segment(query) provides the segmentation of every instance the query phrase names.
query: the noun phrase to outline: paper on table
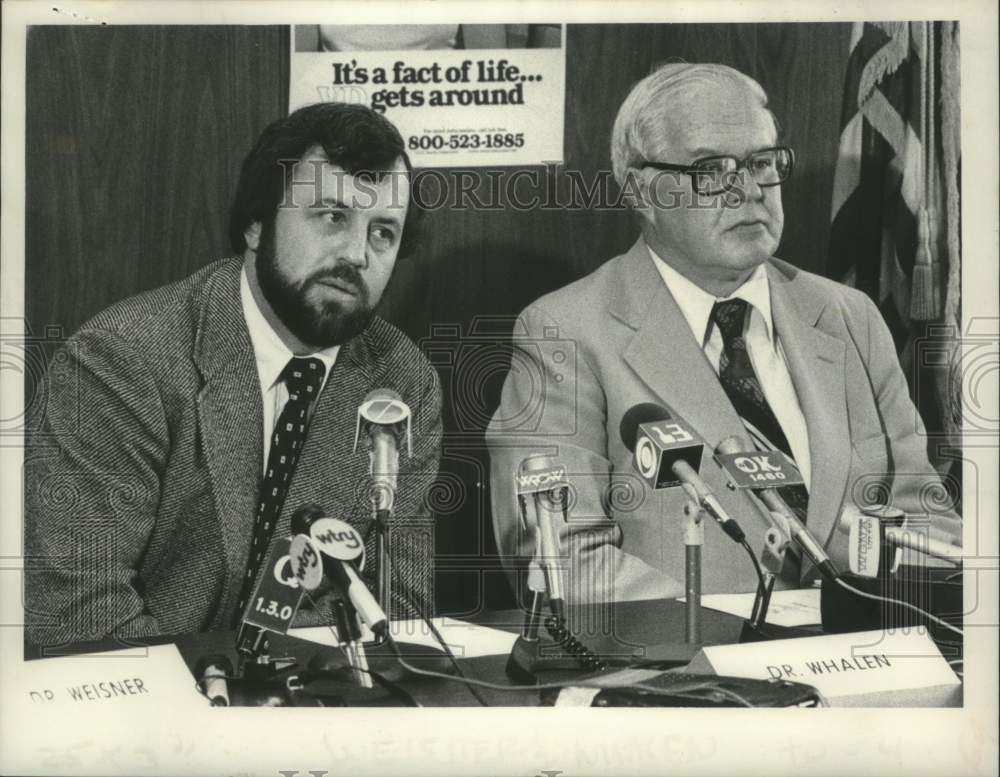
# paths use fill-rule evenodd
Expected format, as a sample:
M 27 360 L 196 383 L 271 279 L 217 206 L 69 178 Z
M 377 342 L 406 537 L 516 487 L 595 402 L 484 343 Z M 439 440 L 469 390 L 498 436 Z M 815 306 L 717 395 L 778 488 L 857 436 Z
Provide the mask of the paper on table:
M 771 597 L 766 622 L 778 626 L 793 627 L 817 624 L 821 623 L 820 588 L 775 590 Z M 701 602 L 703 607 L 728 613 L 748 619 L 751 614 L 755 597 L 753 593 L 719 594 L 702 595 Z
M 103 714 L 134 716 L 146 712 L 156 715 L 167 709 L 179 713 L 208 707 L 208 700 L 197 691 L 192 675 L 174 644 L 135 649 L 54 657 L 24 662 L 14 677 L 13 692 L 29 703 L 26 708 L 42 717 L 64 712 L 77 716 Z
M 518 635 L 494 629 L 475 625 L 445 617 L 436 617 L 431 620 L 456 657 L 465 658 L 489 655 L 500 655 L 509 653 Z M 432 633 L 421 620 L 393 621 L 389 630 L 395 640 L 440 649 L 439 644 Z M 338 644 L 335 630 L 330 627 L 316 627 L 291 629 L 288 635 L 330 646 Z M 365 629 L 363 640 L 371 640 L 371 634 Z

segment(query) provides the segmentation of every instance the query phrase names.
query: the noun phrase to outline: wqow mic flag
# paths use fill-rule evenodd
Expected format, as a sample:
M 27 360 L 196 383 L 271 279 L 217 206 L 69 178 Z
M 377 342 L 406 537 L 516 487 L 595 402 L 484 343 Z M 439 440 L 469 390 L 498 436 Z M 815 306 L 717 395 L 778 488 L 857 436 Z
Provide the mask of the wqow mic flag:
M 538 165 L 563 159 L 565 67 L 564 28 L 553 24 L 450 24 L 442 25 L 299 25 L 292 28 L 289 101 L 291 110 L 320 101 L 359 102 L 383 114 L 399 128 L 414 167 L 461 167 Z
M 929 446 L 930 459 L 941 472 L 961 467 L 954 453 L 961 441 L 960 306 L 960 201 L 959 30 L 957 22 L 860 22 L 853 25 L 842 108 L 841 131 L 833 195 L 828 275 L 866 292 L 878 306 L 891 330 L 911 394 L 935 444 Z

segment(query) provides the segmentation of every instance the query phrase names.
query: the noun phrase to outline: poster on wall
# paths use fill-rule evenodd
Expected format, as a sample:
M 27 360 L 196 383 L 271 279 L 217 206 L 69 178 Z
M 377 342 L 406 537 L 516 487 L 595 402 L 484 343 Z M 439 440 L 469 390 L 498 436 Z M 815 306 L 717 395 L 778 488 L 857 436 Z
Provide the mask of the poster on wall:
M 296 25 L 291 28 L 289 111 L 315 102 L 330 101 L 362 103 L 383 114 L 399 128 L 415 167 L 463 167 L 539 165 L 563 160 L 565 63 L 564 28 L 557 24 L 446 24 L 442 25 Z

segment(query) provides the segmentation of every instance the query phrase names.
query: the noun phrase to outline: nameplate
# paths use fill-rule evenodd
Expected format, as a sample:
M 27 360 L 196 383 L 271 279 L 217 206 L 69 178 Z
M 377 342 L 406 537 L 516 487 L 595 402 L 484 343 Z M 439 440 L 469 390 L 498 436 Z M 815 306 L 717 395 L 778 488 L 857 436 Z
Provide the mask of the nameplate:
M 173 714 L 181 710 L 207 707 L 209 702 L 197 691 L 193 676 L 174 645 L 148 647 L 141 655 L 134 651 L 119 651 L 24 661 L 17 675 L 17 694 L 24 702 L 23 710 L 43 715 L 68 711 L 86 715 L 128 710 L 130 714 L 146 709 L 162 714 L 167 709 Z
M 927 634 L 913 630 L 889 632 L 875 631 L 707 647 L 703 648 L 703 656 L 717 674 L 764 679 L 785 679 L 814 686 L 829 699 L 844 697 L 960 685 L 960 681 Z

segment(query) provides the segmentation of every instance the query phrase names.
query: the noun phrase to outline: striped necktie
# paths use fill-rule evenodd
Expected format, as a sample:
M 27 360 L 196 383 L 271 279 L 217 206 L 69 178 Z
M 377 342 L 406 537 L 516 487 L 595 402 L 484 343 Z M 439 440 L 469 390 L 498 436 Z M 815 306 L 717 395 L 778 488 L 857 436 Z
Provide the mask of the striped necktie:
M 780 450 L 795 461 L 789 442 L 764 394 L 750 358 L 744 336 L 744 329 L 749 303 L 741 299 L 730 299 L 716 302 L 711 313 L 711 319 L 719 329 L 723 344 L 719 367 L 720 382 L 758 450 Z M 801 521 L 805 524 L 808 505 L 808 493 L 804 485 L 778 487 L 778 492 Z

